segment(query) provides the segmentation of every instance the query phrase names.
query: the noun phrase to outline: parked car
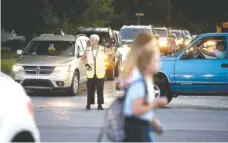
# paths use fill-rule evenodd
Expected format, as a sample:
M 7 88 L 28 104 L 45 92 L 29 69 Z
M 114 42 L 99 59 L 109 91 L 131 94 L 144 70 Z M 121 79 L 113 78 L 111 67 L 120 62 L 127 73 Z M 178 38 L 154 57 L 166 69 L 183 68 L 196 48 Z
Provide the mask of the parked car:
M 40 137 L 38 129 L 35 122 L 34 113 L 32 102 L 30 98 L 25 92 L 22 86 L 13 80 L 8 76 L 0 72 L 0 85 L 2 94 L 0 94 L 0 142 L 2 143 L 15 142 L 40 142 Z
M 70 35 L 41 35 L 41 36 L 34 38 L 27 46 L 24 51 L 18 50 L 17 52 L 20 56 L 15 63 L 12 69 L 12 75 L 13 79 L 20 83 L 27 90 L 63 90 L 67 93 L 72 96 L 77 95 L 80 82 L 81 83 L 85 83 L 87 78 L 86 77 L 86 70 L 85 66 L 81 63 L 81 57 L 86 49 L 89 38 L 85 36 L 81 35 L 76 36 Z
M 161 96 L 167 96 L 170 102 L 174 96 L 183 95 L 214 95 L 218 94 L 223 95 L 228 95 L 228 62 L 227 53 L 228 47 L 227 43 L 228 39 L 228 33 L 208 33 L 206 34 L 202 34 L 198 36 L 189 43 L 185 48 L 175 55 L 161 58 L 161 64 L 160 71 L 155 77 L 155 84 L 159 87 L 161 92 Z M 223 42 L 223 47 L 218 45 L 219 42 Z M 215 46 L 212 49 L 211 46 Z M 220 50 L 223 49 L 223 51 Z M 207 52 L 204 51 L 207 50 Z
M 25 36 L 21 35 L 20 35 L 14 30 L 11 31 L 2 29 L 1 32 L 1 43 L 2 47 L 9 47 L 13 50 L 16 50 L 21 48 L 25 44 L 26 40 Z
M 99 44 L 109 49 L 109 51 L 106 55 L 106 78 L 109 80 L 114 80 L 115 74 L 115 61 L 116 59 L 115 54 L 117 50 L 117 47 L 121 45 L 120 44 L 117 39 L 116 34 L 110 27 L 105 28 L 103 27 L 95 27 L 97 28 L 91 27 L 80 27 L 78 31 L 74 34 L 84 34 L 89 37 L 91 34 L 95 34 L 99 35 L 100 39 L 100 40 Z

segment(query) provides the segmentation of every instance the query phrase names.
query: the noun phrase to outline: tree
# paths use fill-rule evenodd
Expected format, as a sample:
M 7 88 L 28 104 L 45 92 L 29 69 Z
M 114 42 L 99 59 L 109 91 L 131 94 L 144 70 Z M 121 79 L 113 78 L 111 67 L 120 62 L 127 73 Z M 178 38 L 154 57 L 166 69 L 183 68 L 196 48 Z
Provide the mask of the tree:
M 85 1 L 88 6 L 88 8 L 83 12 L 82 17 L 84 25 L 85 26 L 98 26 L 103 27 L 101 26 L 106 26 L 112 22 L 112 21 L 115 17 L 114 8 L 112 6 L 113 0 L 85 0 Z

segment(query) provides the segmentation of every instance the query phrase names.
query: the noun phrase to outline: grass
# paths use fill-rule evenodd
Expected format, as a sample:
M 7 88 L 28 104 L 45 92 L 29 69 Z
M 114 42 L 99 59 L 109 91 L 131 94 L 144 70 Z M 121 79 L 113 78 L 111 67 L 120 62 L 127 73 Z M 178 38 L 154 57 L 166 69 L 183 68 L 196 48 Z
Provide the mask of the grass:
M 10 74 L 12 67 L 15 62 L 17 58 L 16 52 L 14 51 L 10 51 L 10 49 L 4 48 L 2 48 L 1 51 L 1 71 L 7 74 Z

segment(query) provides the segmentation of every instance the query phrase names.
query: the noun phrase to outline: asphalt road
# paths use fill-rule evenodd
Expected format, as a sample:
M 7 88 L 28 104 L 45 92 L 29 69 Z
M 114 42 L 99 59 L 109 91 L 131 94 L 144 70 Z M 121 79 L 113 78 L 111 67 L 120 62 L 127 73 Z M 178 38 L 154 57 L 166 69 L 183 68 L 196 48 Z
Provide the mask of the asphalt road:
M 85 85 L 82 85 L 80 89 L 79 96 L 73 97 L 65 96 L 61 93 L 43 93 L 29 94 L 32 98 L 35 110 L 36 120 L 41 136 L 41 141 L 46 142 L 95 142 L 101 129 L 104 124 L 104 111 L 96 111 L 97 105 L 94 105 L 91 111 L 85 110 L 86 96 L 86 90 Z M 166 127 L 166 133 L 162 136 L 156 136 L 156 141 L 169 142 L 219 142 L 221 141 L 228 142 L 228 97 L 191 97 L 181 96 L 176 98 L 165 108 L 156 110 L 156 114 Z M 112 82 L 105 82 L 105 103 L 104 107 L 108 108 L 110 104 L 119 94 L 113 88 Z M 108 141 L 105 135 L 102 141 Z

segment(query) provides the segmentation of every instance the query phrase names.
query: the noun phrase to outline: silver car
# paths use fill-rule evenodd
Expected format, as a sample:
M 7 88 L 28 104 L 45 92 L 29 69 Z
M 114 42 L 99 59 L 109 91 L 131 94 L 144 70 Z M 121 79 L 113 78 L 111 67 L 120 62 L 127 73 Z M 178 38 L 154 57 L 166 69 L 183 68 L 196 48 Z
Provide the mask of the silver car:
M 79 35 L 75 36 L 71 35 L 42 35 L 33 39 L 27 46 L 24 51 L 20 50 L 17 51 L 17 54 L 21 55 L 17 60 L 15 64 L 12 69 L 12 75 L 13 79 L 20 83 L 27 90 L 63 90 L 72 95 L 77 95 L 80 82 L 81 83 L 85 83 L 87 79 L 86 76 L 86 70 L 85 66 L 81 63 L 81 57 L 88 46 L 88 42 L 89 38 L 83 35 Z

